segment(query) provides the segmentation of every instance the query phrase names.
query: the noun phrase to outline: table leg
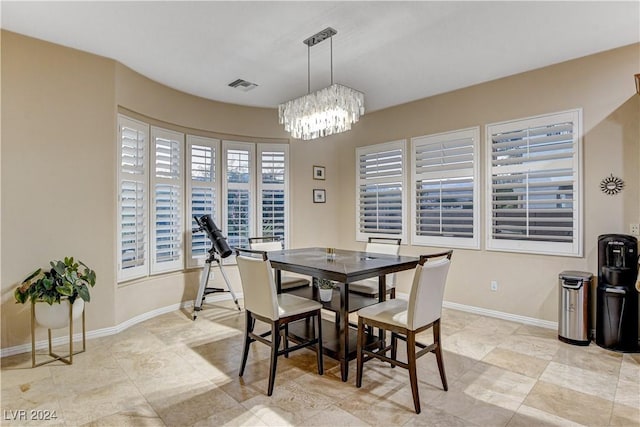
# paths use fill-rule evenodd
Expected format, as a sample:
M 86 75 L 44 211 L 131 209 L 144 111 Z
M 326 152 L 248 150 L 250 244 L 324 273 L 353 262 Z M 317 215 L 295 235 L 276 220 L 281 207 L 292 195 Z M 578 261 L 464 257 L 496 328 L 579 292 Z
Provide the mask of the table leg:
M 340 313 L 341 311 L 340 327 L 342 342 L 341 361 L 340 359 L 342 381 L 346 382 L 348 378 L 349 350 L 349 326 L 348 287 L 348 283 L 344 283 L 340 288 Z
M 280 269 L 276 269 L 275 272 L 275 281 L 276 285 L 277 293 L 280 294 L 282 293 L 281 282 L 281 275 L 282 277 L 281 271 Z
M 379 302 L 384 302 L 386 299 L 386 275 L 380 275 L 379 278 L 379 284 L 378 282 L 379 289 L 378 296 Z M 379 328 L 378 336 L 380 344 L 381 349 L 386 347 L 385 339 L 386 337 L 386 332 L 382 329 Z

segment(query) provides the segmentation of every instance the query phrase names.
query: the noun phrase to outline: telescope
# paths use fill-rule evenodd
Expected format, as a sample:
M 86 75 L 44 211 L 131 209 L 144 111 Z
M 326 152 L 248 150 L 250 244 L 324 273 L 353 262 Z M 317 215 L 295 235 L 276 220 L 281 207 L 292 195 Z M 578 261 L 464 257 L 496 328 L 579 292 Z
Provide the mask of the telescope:
M 192 232 L 195 233 L 202 231 L 206 232 L 207 236 L 212 243 L 212 247 L 209 251 L 214 250 L 223 258 L 226 258 L 233 253 L 221 231 L 216 225 L 209 214 L 206 214 L 199 217 L 195 215 L 193 217 L 198 227 L 197 229 L 193 229 Z
M 201 278 L 198 290 L 194 304 L 193 320 L 196 320 L 198 311 L 200 311 L 206 295 L 218 292 L 229 292 L 238 309 L 241 310 L 234 292 L 223 269 L 220 259 L 228 257 L 233 253 L 220 229 L 216 225 L 209 214 L 200 216 L 194 215 L 193 217 L 198 227 L 193 229 L 191 233 L 196 233 L 204 231 L 211 242 L 212 246 L 208 251 L 209 255 L 206 259 L 204 268 L 201 274 Z M 211 269 L 211 264 L 214 260 L 217 263 L 227 287 L 227 289 L 212 287 L 207 287 Z

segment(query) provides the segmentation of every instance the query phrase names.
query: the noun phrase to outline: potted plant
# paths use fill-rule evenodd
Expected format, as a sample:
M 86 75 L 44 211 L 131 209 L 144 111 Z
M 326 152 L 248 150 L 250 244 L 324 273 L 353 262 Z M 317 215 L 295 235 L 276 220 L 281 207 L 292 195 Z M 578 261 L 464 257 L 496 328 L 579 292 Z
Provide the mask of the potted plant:
M 25 304 L 29 299 L 34 305 L 36 320 L 42 325 L 52 330 L 66 326 L 69 321 L 69 308 L 67 304 L 73 304 L 73 319 L 80 316 L 84 309 L 84 303 L 90 301 L 89 287 L 95 286 L 96 276 L 95 272 L 80 261 L 75 261 L 73 257 L 65 257 L 63 261 L 58 260 L 50 262 L 51 270 L 45 271 L 40 268 L 30 274 L 14 292 L 15 302 Z M 39 302 L 46 302 L 47 304 L 35 304 Z
M 317 283 L 320 297 L 320 301 L 327 302 L 331 301 L 334 287 L 333 281 L 326 279 L 318 278 Z

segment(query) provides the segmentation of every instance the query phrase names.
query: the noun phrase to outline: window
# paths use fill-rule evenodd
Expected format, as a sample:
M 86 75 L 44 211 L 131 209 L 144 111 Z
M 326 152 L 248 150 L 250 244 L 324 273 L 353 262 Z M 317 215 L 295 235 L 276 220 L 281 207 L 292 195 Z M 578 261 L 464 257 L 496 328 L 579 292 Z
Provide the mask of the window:
M 184 140 L 184 134 L 155 127 L 151 127 L 153 173 L 151 178 L 152 198 L 151 208 L 153 217 L 151 254 L 152 258 L 151 273 L 157 273 L 177 270 L 183 268 L 182 243 L 183 220 L 182 213 L 183 182 L 182 172 L 183 168 L 182 155 Z
M 217 139 L 185 134 L 168 129 L 158 127 L 118 114 L 118 169 L 117 280 L 121 282 L 156 274 L 203 266 L 212 244 L 204 232 L 191 233 L 196 226 L 193 216 L 210 215 L 226 237 L 231 247 L 248 247 L 248 238 L 254 235 L 276 235 L 286 241 L 288 237 L 289 206 L 288 177 L 288 144 L 221 141 Z
M 259 144 L 258 149 L 259 170 L 258 185 L 258 236 L 279 236 L 287 248 L 288 200 L 288 146 L 280 144 Z
M 477 163 L 479 144 L 479 127 L 413 138 L 411 142 L 412 150 L 412 243 L 422 245 L 474 248 L 479 248 L 479 223 L 478 170 Z
M 248 248 L 248 238 L 254 235 L 255 207 L 255 183 L 255 145 L 250 143 L 223 141 L 223 148 L 224 179 L 223 183 L 225 196 L 223 218 L 223 232 L 227 237 L 230 247 L 239 247 Z
M 406 235 L 405 218 L 406 206 L 404 190 L 406 186 L 405 170 L 405 140 L 392 142 L 356 148 L 356 192 L 358 199 L 356 203 L 356 240 L 365 241 L 370 237 L 401 237 L 406 243 Z
M 148 266 L 148 249 L 147 245 L 148 227 L 147 209 L 149 200 L 148 195 L 148 125 L 119 115 L 118 136 L 119 140 L 118 147 L 119 164 L 118 175 L 118 210 L 119 214 L 117 243 L 118 247 L 117 276 L 119 281 L 128 280 L 146 275 Z
M 189 249 L 187 259 L 187 267 L 203 266 L 211 245 L 205 232 L 191 233 L 193 229 L 198 227 L 193 217 L 209 214 L 218 227 L 220 223 L 218 204 L 219 184 L 219 149 L 220 141 L 216 139 L 187 135 L 187 164 L 186 168 L 188 176 L 187 183 L 187 204 L 190 208 L 190 212 L 187 218 L 186 244 Z
M 575 256 L 582 256 L 581 143 L 581 109 L 495 124 L 487 126 L 487 140 L 490 146 L 487 152 L 488 171 L 487 182 L 488 187 L 487 208 L 487 249 L 522 252 Z

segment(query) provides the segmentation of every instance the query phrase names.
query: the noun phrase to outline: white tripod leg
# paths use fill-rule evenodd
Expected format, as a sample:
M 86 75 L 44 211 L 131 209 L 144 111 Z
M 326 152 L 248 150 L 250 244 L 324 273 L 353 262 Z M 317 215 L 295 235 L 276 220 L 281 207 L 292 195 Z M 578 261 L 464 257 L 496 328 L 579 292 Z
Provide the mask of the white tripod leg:
M 222 266 L 222 264 L 218 258 L 216 258 L 216 262 L 217 262 L 220 269 L 220 271 L 226 284 L 228 290 L 232 296 L 233 300 L 237 307 L 240 312 L 241 310 L 237 298 L 231 286 L 228 278 Z
M 194 310 L 192 316 L 193 320 L 197 319 L 197 312 L 201 310 L 201 307 L 204 296 L 205 289 L 209 279 L 211 265 L 210 262 L 206 262 L 201 275 L 200 282 L 196 298 L 194 302 Z

